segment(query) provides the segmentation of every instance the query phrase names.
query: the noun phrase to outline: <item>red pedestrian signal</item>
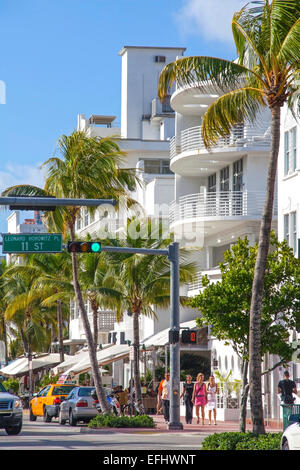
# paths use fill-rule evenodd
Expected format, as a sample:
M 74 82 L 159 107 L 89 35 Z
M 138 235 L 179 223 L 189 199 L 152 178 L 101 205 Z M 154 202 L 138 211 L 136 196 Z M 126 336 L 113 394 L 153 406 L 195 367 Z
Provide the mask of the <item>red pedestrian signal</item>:
M 67 248 L 68 252 L 79 253 L 97 253 L 101 252 L 101 243 L 94 241 L 92 242 L 88 241 L 78 241 L 74 242 L 68 242 L 68 246 Z
M 183 330 L 181 336 L 181 342 L 184 343 L 193 344 L 197 344 L 197 330 Z

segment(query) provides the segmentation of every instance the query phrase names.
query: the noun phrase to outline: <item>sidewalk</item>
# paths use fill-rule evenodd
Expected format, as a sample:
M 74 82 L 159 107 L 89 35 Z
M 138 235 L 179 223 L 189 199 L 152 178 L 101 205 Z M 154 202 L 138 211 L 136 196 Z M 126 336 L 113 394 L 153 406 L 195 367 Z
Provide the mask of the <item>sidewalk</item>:
M 183 430 L 179 431 L 172 431 L 168 430 L 168 427 L 164 420 L 164 417 L 161 415 L 152 415 L 153 418 L 156 424 L 156 430 L 163 432 L 202 432 L 206 434 L 210 434 L 218 432 L 230 432 L 239 431 L 239 422 L 235 421 L 217 421 L 217 425 L 211 424 L 210 426 L 207 418 L 204 425 L 200 424 L 196 424 L 196 418 L 193 418 L 193 424 L 185 424 L 185 418 L 181 416 L 181 422 L 183 425 Z M 279 427 L 278 421 L 274 421 L 268 425 L 265 425 L 266 432 L 282 432 L 282 426 Z M 252 431 L 252 426 L 250 422 L 247 422 L 246 431 Z
M 156 425 L 157 426 L 154 428 L 99 428 L 96 430 L 89 428 L 85 425 L 77 426 L 81 428 L 81 432 L 106 432 L 131 433 L 147 432 L 154 433 L 152 432 L 167 433 L 202 433 L 206 435 L 215 433 L 228 432 L 234 432 L 239 431 L 239 421 L 217 421 L 217 425 L 209 425 L 208 419 L 205 420 L 205 424 L 196 424 L 196 419 L 194 416 L 192 424 L 186 424 L 184 416 L 180 419 L 183 426 L 183 430 L 169 430 L 167 424 L 165 423 L 163 415 L 150 415 L 153 419 Z M 266 432 L 282 432 L 282 425 L 279 427 L 277 419 L 268 425 L 265 425 Z M 248 419 L 246 430 L 248 431 L 252 431 L 252 426 Z M 23 410 L 24 415 L 29 415 L 29 410 Z

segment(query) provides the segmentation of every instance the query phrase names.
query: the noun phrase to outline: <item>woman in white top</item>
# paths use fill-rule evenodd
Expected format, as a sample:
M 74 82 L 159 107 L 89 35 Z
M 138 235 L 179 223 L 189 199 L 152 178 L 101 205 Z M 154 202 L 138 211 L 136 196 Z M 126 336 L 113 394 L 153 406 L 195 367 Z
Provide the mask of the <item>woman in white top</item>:
M 214 423 L 215 425 L 217 424 L 216 419 L 217 396 L 218 392 L 218 387 L 216 383 L 213 375 L 212 374 L 209 378 L 209 382 L 207 386 L 207 404 L 209 419 L 209 423 L 211 426 L 211 416 L 213 410 L 214 419 Z

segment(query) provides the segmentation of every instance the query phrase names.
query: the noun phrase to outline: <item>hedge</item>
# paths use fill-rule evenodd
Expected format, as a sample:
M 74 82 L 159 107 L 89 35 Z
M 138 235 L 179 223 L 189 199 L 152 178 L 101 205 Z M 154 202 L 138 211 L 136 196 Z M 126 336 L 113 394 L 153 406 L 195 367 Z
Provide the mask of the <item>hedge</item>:
M 102 415 L 98 415 L 90 421 L 88 426 L 92 428 L 106 427 L 119 428 L 155 428 L 155 423 L 153 418 L 147 415 L 129 416 L 116 416 L 108 414 L 104 414 Z
M 268 433 L 260 435 L 256 435 L 250 432 L 245 433 L 237 432 L 227 432 L 223 433 L 216 433 L 209 436 L 204 439 L 202 445 L 202 450 L 280 450 L 281 433 Z

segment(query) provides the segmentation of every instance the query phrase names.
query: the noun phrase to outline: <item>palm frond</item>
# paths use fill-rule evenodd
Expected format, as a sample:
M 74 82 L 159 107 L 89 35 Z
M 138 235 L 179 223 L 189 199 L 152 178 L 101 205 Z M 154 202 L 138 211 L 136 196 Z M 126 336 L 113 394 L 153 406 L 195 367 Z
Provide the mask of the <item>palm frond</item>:
M 255 120 L 261 106 L 265 105 L 263 97 L 263 90 L 252 88 L 242 88 L 230 92 L 217 99 L 208 109 L 204 116 L 202 124 L 202 135 L 205 146 L 209 148 L 217 143 L 219 139 L 228 136 L 234 126 L 247 120 L 251 122 Z
M 158 95 L 161 100 L 167 95 L 170 88 L 176 82 L 178 86 L 195 86 L 206 92 L 221 94 L 230 90 L 241 86 L 253 72 L 243 65 L 223 59 L 213 57 L 201 56 L 197 56 L 178 59 L 178 60 L 167 65 L 161 73 L 158 86 Z

